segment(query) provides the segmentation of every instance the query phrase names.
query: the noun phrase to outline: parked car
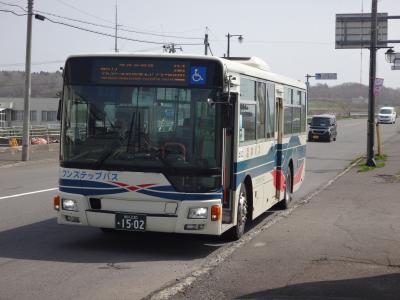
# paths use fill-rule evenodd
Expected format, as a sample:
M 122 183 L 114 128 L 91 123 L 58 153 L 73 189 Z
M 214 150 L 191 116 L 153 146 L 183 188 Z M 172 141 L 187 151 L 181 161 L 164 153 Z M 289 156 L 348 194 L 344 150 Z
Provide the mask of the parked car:
M 397 115 L 396 110 L 393 108 L 395 107 L 381 107 L 379 112 L 378 115 L 378 123 L 384 123 L 391 124 L 395 124 Z
M 325 114 L 323 115 L 319 115 L 313 116 L 309 124 L 308 141 L 328 141 L 328 142 L 332 141 L 336 141 L 337 135 L 337 123 L 335 115 Z

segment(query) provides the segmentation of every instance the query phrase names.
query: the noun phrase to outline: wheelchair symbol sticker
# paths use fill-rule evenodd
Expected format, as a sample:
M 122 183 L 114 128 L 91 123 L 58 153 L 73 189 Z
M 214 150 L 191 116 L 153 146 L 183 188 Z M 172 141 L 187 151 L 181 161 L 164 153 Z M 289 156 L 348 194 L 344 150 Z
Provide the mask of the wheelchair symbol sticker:
M 206 82 L 206 75 L 207 71 L 206 67 L 198 67 L 194 66 L 196 67 L 191 67 L 190 83 L 193 84 L 197 84 L 204 85 Z

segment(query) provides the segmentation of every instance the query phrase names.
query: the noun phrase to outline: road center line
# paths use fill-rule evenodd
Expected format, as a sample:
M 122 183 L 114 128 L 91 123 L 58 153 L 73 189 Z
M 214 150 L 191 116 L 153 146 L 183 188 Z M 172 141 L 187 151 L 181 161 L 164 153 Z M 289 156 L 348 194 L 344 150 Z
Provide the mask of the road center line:
M 49 189 L 41 190 L 30 192 L 18 194 L 6 196 L 0 197 L 0 200 L 6 199 L 19 197 L 22 196 L 34 194 L 46 192 L 56 190 L 58 190 L 58 188 L 51 188 Z

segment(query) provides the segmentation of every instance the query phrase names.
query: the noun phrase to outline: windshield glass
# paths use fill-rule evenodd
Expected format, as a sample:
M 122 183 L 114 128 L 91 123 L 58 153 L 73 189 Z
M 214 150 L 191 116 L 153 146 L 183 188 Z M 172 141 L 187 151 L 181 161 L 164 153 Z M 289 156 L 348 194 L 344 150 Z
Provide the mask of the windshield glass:
M 318 127 L 329 127 L 330 125 L 330 118 L 320 117 L 313 117 L 311 122 L 311 126 Z
M 380 114 L 392 114 L 392 110 L 388 109 L 381 109 L 380 112 Z
M 169 172 L 176 174 L 177 170 L 208 170 L 221 167 L 221 133 L 219 121 L 216 112 L 218 106 L 207 105 L 207 98 L 216 98 L 216 90 L 210 89 L 202 89 L 147 87 L 107 86 L 69 86 L 65 87 L 64 94 L 62 160 L 63 164 L 100 169 L 127 170 Z

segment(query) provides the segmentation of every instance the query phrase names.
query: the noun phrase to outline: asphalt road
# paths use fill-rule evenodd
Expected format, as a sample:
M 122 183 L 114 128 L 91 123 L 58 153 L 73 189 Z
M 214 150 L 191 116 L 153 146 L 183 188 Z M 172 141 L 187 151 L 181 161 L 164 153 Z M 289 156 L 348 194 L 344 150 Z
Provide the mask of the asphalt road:
M 0 168 L 0 299 L 94 299 L 136 299 L 141 298 L 169 283 L 197 269 L 221 247 L 227 247 L 231 245 L 214 237 L 206 237 L 158 234 L 138 234 L 122 233 L 111 235 L 105 235 L 95 228 L 79 228 L 57 225 L 52 210 L 52 200 L 57 184 L 58 167 L 53 161 L 39 164 Z M 326 182 L 347 166 L 358 155 L 366 151 L 366 120 L 347 120 L 338 122 L 338 141 L 331 143 L 308 143 L 307 154 L 306 179 L 302 188 L 295 196 L 298 200 Z M 387 140 L 398 133 L 400 125 L 381 125 L 383 140 Z M 273 218 L 275 214 L 266 214 L 262 218 Z

